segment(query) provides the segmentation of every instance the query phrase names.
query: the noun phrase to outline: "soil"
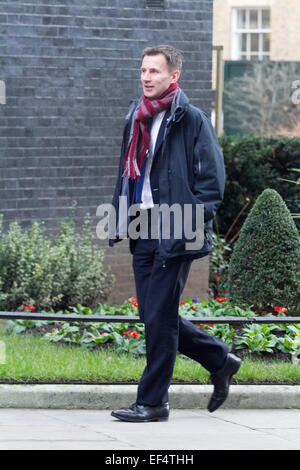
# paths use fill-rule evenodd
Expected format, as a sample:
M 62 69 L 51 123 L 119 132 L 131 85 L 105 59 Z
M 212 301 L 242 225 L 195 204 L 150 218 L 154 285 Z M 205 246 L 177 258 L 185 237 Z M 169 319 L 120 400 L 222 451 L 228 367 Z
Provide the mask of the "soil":
M 13 384 L 17 385 L 32 384 L 46 384 L 50 385 L 57 384 L 73 384 L 88 385 L 137 385 L 140 383 L 138 381 L 120 382 L 113 382 L 89 381 L 73 380 L 53 379 L 52 381 L 36 380 L 16 380 L 1 378 L 0 384 Z M 299 385 L 299 381 L 277 381 L 273 380 L 267 381 L 256 381 L 254 380 L 240 381 L 233 378 L 231 382 L 232 385 Z M 202 385 L 202 382 L 196 381 L 192 382 L 188 382 L 176 380 L 172 380 L 171 385 Z

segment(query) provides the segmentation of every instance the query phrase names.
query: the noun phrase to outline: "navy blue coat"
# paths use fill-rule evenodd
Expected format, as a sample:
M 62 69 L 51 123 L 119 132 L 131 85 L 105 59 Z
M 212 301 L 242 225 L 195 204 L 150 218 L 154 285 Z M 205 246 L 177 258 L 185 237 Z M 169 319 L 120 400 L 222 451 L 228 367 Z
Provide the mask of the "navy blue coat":
M 210 119 L 205 112 L 191 105 L 183 91 L 179 88 L 174 98 L 163 134 L 158 145 L 156 145 L 155 157 L 157 164 L 159 179 L 159 204 L 167 203 L 170 207 L 175 203 L 180 204 L 183 209 L 183 204 L 204 204 L 204 242 L 202 247 L 195 250 L 186 250 L 186 242 L 193 242 L 185 237 L 183 232 L 180 239 L 174 237 L 174 227 L 171 222 L 170 238 L 159 238 L 159 252 L 164 260 L 178 256 L 183 256 L 188 259 L 200 258 L 209 254 L 212 248 L 212 242 L 213 218 L 223 199 L 225 183 L 225 171 L 223 154 Z M 119 212 L 119 196 L 126 195 L 130 204 L 132 197 L 134 181 L 127 178 L 122 178 L 124 155 L 129 142 L 132 120 L 135 116 L 140 100 L 135 100 L 132 104 L 126 118 L 118 174 L 112 203 L 116 211 L 117 221 Z M 113 246 L 115 242 L 123 240 L 119 236 L 117 227 L 115 237 L 109 239 L 109 245 Z M 196 229 L 195 211 L 193 209 L 193 230 Z M 130 238 L 130 250 L 133 254 L 133 242 Z M 127 225 L 132 218 L 128 217 Z M 158 156 L 156 154 L 159 147 Z

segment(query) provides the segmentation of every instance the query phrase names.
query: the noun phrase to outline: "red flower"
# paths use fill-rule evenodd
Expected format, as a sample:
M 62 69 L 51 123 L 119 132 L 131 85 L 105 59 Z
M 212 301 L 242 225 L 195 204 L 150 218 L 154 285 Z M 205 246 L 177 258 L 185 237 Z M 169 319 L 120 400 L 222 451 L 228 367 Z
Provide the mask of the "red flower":
M 275 306 L 274 309 L 275 311 L 279 311 L 283 313 L 287 312 L 287 308 L 283 307 L 281 307 Z
M 228 297 L 226 297 L 220 296 L 215 299 L 220 303 L 221 303 L 225 300 L 228 300 Z
M 138 302 L 136 302 L 132 305 L 135 307 L 138 307 Z
M 133 331 L 133 332 L 130 330 L 123 332 L 123 335 L 128 335 L 128 337 L 132 337 L 137 338 L 140 336 L 138 332 L 137 331 Z
M 198 326 L 203 326 L 203 324 L 199 323 Z
M 35 307 L 31 305 L 24 305 L 23 308 L 26 309 L 30 309 L 32 311 L 36 310 L 35 309 Z
M 190 307 L 195 311 L 198 309 L 194 306 Z
M 133 303 L 137 301 L 137 298 L 133 297 L 132 297 L 127 300 L 131 303 Z
M 185 305 L 185 302 L 180 301 L 179 304 L 180 305 Z

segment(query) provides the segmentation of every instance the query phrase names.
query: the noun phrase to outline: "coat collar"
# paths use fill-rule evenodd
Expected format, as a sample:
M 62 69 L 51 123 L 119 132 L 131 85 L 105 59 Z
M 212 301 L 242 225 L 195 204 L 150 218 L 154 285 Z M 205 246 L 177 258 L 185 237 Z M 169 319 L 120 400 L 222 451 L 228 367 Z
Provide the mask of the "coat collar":
M 179 122 L 187 110 L 188 109 L 189 101 L 187 97 L 183 91 L 179 88 L 178 88 L 173 99 L 171 106 L 170 113 L 170 117 L 168 121 L 167 126 L 172 122 Z M 138 99 L 132 100 L 129 111 L 126 117 L 126 120 L 129 121 L 132 117 L 135 118 L 142 99 L 142 96 Z
M 180 121 L 188 109 L 189 101 L 187 97 L 183 91 L 179 88 L 178 89 L 174 97 L 171 107 L 171 115 L 167 125 L 168 126 L 173 122 L 180 122 Z

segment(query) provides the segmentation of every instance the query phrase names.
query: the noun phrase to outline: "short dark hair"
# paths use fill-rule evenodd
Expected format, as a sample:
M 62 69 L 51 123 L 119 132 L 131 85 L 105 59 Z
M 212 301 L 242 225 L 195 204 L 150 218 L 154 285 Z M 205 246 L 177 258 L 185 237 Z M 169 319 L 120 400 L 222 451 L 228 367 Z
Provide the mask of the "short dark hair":
M 142 57 L 143 59 L 145 56 L 163 54 L 165 57 L 170 71 L 177 70 L 177 69 L 181 71 L 182 67 L 182 64 L 183 54 L 180 50 L 168 45 L 157 45 L 159 46 L 148 47 L 143 50 Z

